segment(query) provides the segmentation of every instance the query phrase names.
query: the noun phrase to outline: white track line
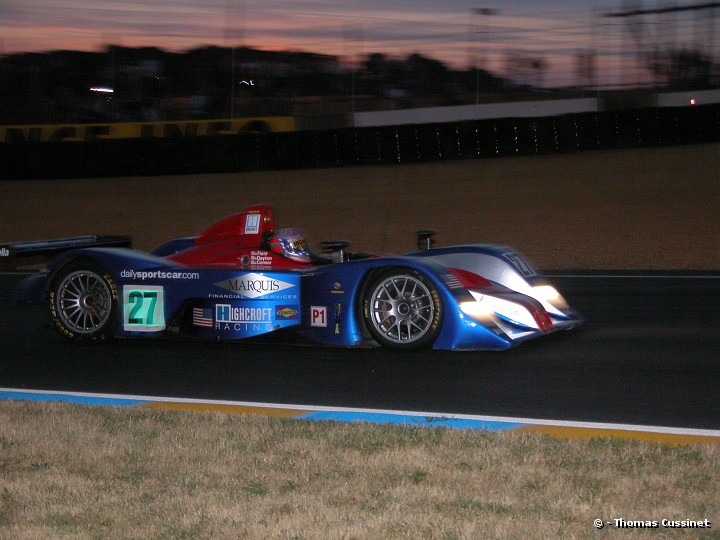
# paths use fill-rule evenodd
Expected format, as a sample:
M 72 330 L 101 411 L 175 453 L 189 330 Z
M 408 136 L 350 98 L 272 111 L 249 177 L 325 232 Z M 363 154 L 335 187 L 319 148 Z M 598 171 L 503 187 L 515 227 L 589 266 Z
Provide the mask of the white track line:
M 298 411 L 299 413 L 320 412 L 332 412 L 389 415 L 457 420 L 469 420 L 483 422 L 491 422 L 593 429 L 598 429 L 698 436 L 720 437 L 720 430 L 641 425 L 595 422 L 570 421 L 516 417 L 458 414 L 450 413 L 359 408 L 253 402 L 167 397 L 56 391 L 51 391 L 5 388 L 0 388 L 0 393 L 22 393 L 53 396 L 66 396 L 88 398 L 140 401 L 156 403 L 178 403 L 274 409 Z
M 557 279 L 569 278 L 574 279 L 675 279 L 680 280 L 684 279 L 701 280 L 716 280 L 720 279 L 720 274 L 716 275 L 638 275 L 619 275 L 597 274 L 590 275 L 574 274 L 543 274 L 542 277 Z

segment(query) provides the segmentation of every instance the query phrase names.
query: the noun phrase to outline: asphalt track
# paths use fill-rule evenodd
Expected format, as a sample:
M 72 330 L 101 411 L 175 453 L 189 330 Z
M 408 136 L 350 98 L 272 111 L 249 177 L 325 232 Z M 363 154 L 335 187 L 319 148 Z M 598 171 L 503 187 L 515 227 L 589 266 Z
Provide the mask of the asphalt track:
M 0 273 L 0 387 L 65 391 L 341 407 L 566 420 L 720 430 L 720 275 L 716 272 L 665 273 L 630 272 L 584 273 L 558 275 L 551 280 L 588 322 L 578 330 L 557 333 L 504 352 L 443 352 L 402 353 L 378 349 L 345 349 L 265 343 L 203 343 L 191 341 L 117 340 L 102 346 L 68 344 L 50 328 L 44 308 L 37 306 L 22 306 L 14 303 L 14 290 L 22 274 Z

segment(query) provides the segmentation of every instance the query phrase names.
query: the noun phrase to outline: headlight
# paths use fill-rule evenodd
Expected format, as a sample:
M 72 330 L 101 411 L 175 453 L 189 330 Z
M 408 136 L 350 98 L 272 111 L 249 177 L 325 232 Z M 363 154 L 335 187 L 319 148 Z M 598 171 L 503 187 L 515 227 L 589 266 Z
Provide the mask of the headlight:
M 542 302 L 546 302 L 555 308 L 561 310 L 567 309 L 568 305 L 566 301 L 560 293 L 553 287 L 549 285 L 540 285 L 532 287 L 533 295 L 534 297 Z
M 539 329 L 538 323 L 530 312 L 520 304 L 490 295 L 484 295 L 474 291 L 470 291 L 471 295 L 475 298 L 475 301 L 462 302 L 459 306 L 462 311 L 478 322 L 485 323 L 495 316 L 502 318 L 511 323 L 528 328 Z
M 491 319 L 494 312 L 489 303 L 480 301 L 467 301 L 459 304 L 460 309 L 467 315 L 471 317 L 471 318 L 480 322 L 485 322 Z

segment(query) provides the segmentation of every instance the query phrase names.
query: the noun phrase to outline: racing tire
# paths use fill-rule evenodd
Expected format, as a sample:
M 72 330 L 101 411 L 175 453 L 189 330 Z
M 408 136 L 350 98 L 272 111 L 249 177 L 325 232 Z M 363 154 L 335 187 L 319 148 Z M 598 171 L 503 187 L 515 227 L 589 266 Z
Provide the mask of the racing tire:
M 48 302 L 53 327 L 69 340 L 80 342 L 103 342 L 113 337 L 119 324 L 120 314 L 118 289 L 111 275 L 95 261 L 90 259 L 76 259 L 61 267 L 53 279 L 48 294 Z
M 367 288 L 363 298 L 363 318 L 366 328 L 376 342 L 385 347 L 404 350 L 414 350 L 431 347 L 440 333 L 443 317 L 443 305 L 436 286 L 421 272 L 407 268 L 393 268 L 384 271 L 374 278 Z

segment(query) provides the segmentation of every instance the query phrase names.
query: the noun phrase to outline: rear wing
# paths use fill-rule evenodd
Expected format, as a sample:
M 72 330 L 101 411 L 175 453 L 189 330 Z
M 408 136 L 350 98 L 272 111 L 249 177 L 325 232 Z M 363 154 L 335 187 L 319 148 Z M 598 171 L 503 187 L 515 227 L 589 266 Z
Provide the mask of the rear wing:
M 83 236 L 45 240 L 0 244 L 0 266 L 17 266 L 19 258 L 29 263 L 34 262 L 28 259 L 43 258 L 47 259 L 62 252 L 74 249 L 94 247 L 132 247 L 131 237 L 120 235 L 89 235 Z

